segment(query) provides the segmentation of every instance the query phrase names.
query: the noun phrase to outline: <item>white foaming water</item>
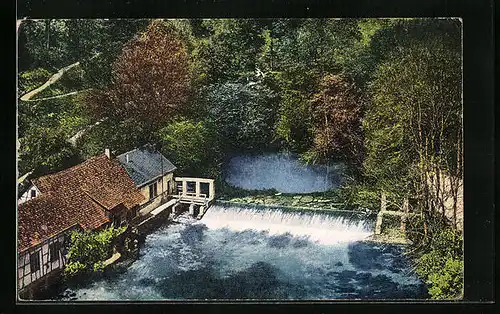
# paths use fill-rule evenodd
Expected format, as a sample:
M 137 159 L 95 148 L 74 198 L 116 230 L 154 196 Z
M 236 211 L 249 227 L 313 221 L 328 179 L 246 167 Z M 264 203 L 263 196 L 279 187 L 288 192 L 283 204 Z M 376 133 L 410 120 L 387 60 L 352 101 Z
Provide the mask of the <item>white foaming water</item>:
M 338 186 L 341 182 L 345 166 L 341 163 L 337 163 L 329 166 L 319 165 L 314 166 L 310 165 L 305 165 L 291 155 L 286 153 L 281 153 L 277 154 L 266 154 L 255 156 L 236 156 L 231 159 L 228 166 L 226 181 L 231 185 L 245 189 L 255 190 L 270 189 L 275 189 L 280 192 L 287 193 L 306 193 L 327 191 Z
M 266 231 L 271 235 L 276 235 L 289 233 L 294 236 L 303 237 L 319 244 L 329 245 L 362 240 L 368 237 L 372 232 L 371 227 L 365 220 L 361 219 L 357 221 L 348 219 L 342 216 L 338 217 L 321 214 L 314 214 L 291 212 L 284 212 L 278 209 L 267 209 L 247 208 L 231 206 L 229 208 L 222 206 L 215 205 L 210 208 L 203 218 L 201 222 L 211 229 L 217 229 L 226 228 L 233 231 L 242 231 L 247 230 Z
M 397 247 L 375 244 L 363 241 L 371 232 L 373 221 L 350 212 L 339 212 L 329 215 L 316 213 L 288 212 L 281 208 L 266 209 L 213 205 L 201 221 L 184 216 L 177 217 L 178 223 L 162 227 L 148 235 L 141 249 L 141 256 L 122 272 L 70 289 L 74 294 L 59 299 L 66 300 L 73 298 L 79 300 L 145 300 L 230 299 L 323 299 L 412 298 L 422 296 L 419 290 L 420 280 L 413 275 Z

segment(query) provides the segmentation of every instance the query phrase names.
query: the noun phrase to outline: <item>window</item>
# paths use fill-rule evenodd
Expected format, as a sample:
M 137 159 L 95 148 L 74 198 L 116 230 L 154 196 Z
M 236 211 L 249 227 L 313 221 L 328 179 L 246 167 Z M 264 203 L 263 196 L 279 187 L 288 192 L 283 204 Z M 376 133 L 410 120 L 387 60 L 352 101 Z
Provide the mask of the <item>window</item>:
M 30 254 L 30 266 L 31 272 L 35 272 L 39 270 L 40 270 L 40 261 L 39 252 L 41 251 L 37 251 Z
M 30 192 L 31 198 L 37 197 L 36 196 L 36 190 L 31 190 Z
M 163 188 L 162 181 L 160 178 L 157 182 L 157 190 L 161 191 L 162 194 L 164 192 L 162 188 Z
M 196 183 L 194 182 L 187 182 L 187 193 L 193 193 L 193 195 L 196 191 Z
M 149 199 L 152 199 L 156 197 L 157 195 L 157 185 L 158 184 L 154 183 L 150 185 L 149 186 Z
M 121 217 L 118 215 L 114 215 L 112 218 L 112 223 L 114 227 L 116 227 L 120 226 L 121 221 Z
M 50 244 L 49 245 L 50 261 L 52 262 L 58 260 L 59 256 L 60 247 L 60 243 L 57 241 Z
M 131 209 L 127 212 L 126 216 L 128 220 L 132 220 L 135 216 L 135 209 L 133 208 Z

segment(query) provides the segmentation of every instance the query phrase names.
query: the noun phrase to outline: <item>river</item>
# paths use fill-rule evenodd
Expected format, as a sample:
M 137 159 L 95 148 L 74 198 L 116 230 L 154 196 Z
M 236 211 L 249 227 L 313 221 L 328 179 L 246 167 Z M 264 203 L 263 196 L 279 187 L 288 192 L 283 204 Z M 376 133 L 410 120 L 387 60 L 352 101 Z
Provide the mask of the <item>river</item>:
M 54 298 L 60 300 L 166 300 L 245 299 L 315 300 L 326 299 L 418 299 L 426 296 L 424 286 L 412 272 L 407 260 L 402 254 L 403 246 L 397 245 L 377 244 L 363 240 L 373 232 L 373 218 L 358 214 L 342 213 L 331 215 L 282 211 L 278 208 L 243 207 L 214 205 L 200 221 L 183 216 L 178 224 L 162 227 L 148 235 L 138 260 L 124 270 L 107 273 L 104 278 L 92 282 L 71 287 L 64 293 Z
M 215 203 L 200 221 L 181 215 L 176 223 L 161 227 L 148 235 L 140 250 L 140 257 L 131 264 L 105 273 L 101 278 L 65 287 L 66 291 L 53 293 L 50 299 L 61 300 L 215 300 L 255 299 L 295 300 L 360 299 L 419 299 L 428 297 L 425 286 L 412 271 L 402 245 L 374 243 L 365 240 L 373 233 L 374 217 L 361 213 L 336 211 L 329 214 L 307 211 L 299 212 L 276 208 L 249 206 Z M 302 167 L 297 175 L 294 171 L 302 166 L 288 155 L 268 156 L 260 157 L 236 157 L 229 166 L 228 182 L 250 189 L 274 188 L 282 192 L 306 192 L 333 188 L 341 181 L 341 172 L 323 168 Z M 258 173 L 270 177 L 263 183 L 259 181 Z

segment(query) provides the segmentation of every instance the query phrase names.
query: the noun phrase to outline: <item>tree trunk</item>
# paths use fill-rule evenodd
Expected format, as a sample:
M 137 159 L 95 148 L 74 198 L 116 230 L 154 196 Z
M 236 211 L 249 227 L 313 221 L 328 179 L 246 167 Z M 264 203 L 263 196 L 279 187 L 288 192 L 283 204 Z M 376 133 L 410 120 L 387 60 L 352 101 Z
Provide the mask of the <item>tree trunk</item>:
M 405 197 L 403 201 L 403 214 L 401 217 L 401 224 L 400 229 L 403 234 L 407 233 L 406 232 L 406 228 L 409 212 L 409 205 L 408 198 Z
M 382 192 L 381 197 L 381 208 L 380 210 L 381 212 L 386 211 L 386 206 L 387 202 L 386 200 L 386 196 L 385 192 Z
M 48 20 L 45 20 L 45 24 L 46 40 L 46 49 L 48 50 L 50 47 L 50 24 L 51 20 L 50 19 L 46 19 Z
M 443 186 L 443 191 L 441 191 L 441 177 L 440 170 L 438 166 L 435 167 L 436 177 L 436 200 L 437 204 L 441 207 L 441 212 L 443 221 L 446 221 L 446 211 L 444 203 L 444 188 Z

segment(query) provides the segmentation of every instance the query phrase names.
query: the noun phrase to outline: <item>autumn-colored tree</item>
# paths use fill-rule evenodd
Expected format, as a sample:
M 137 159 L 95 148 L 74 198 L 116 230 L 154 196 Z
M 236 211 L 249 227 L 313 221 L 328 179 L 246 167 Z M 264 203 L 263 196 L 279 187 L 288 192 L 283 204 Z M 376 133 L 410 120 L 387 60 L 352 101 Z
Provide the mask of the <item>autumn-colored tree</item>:
M 342 159 L 360 166 L 362 155 L 363 146 L 362 137 L 361 122 L 363 98 L 361 91 L 351 82 L 345 78 L 334 75 L 326 75 L 320 82 L 318 92 L 314 94 L 311 100 L 311 108 L 314 122 L 313 131 L 313 147 L 312 151 L 321 158 L 335 158 Z
M 186 48 L 174 28 L 160 20 L 155 20 L 150 24 L 145 32 L 137 36 L 127 44 L 113 66 L 111 85 L 106 89 L 92 92 L 87 95 L 86 100 L 87 107 L 92 115 L 97 118 L 109 118 L 115 120 L 131 120 L 146 126 L 151 129 L 155 129 L 163 123 L 182 111 L 182 106 L 188 98 L 190 83 L 190 65 L 189 58 Z

